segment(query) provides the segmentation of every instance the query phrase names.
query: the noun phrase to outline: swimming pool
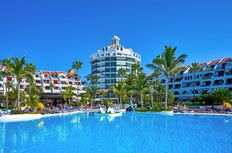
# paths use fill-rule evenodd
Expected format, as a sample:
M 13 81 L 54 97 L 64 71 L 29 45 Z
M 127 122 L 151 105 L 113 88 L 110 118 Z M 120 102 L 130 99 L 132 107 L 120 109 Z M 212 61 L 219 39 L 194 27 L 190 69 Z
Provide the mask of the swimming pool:
M 176 114 L 172 116 L 152 113 L 127 113 L 115 118 L 99 114 L 76 114 L 64 116 L 50 117 L 37 120 L 22 122 L 0 123 L 0 153 L 204 153 L 232 153 L 232 117 L 230 116 L 193 115 Z

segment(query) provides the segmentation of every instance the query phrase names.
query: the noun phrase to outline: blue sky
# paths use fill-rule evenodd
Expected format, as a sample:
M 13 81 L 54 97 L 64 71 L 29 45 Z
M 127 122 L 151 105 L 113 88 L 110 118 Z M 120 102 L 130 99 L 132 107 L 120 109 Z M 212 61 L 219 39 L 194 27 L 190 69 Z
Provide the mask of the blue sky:
M 67 71 L 71 66 L 72 61 L 77 60 L 82 60 L 84 64 L 80 74 L 85 77 L 90 71 L 89 56 L 97 50 L 111 43 L 110 40 L 113 35 L 118 35 L 121 39 L 121 43 L 126 47 L 132 48 L 142 55 L 142 67 L 150 62 L 152 58 L 161 53 L 164 45 L 170 45 L 178 47 L 177 55 L 184 53 L 188 55 L 186 65 L 195 62 L 205 62 L 214 59 L 232 56 L 232 0 L 130 0 L 32 0 L 0 0 L 0 59 L 15 56 L 27 56 L 27 60 L 36 64 L 38 70 L 54 70 Z M 146 68 L 145 72 L 150 72 Z

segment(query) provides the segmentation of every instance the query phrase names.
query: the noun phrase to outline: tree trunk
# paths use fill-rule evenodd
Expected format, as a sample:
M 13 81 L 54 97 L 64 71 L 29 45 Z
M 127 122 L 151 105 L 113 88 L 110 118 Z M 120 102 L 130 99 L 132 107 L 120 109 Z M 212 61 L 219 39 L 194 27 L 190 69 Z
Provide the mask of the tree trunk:
M 153 99 L 153 94 L 151 92 L 151 107 L 154 108 Z
M 93 101 L 91 101 L 90 105 L 91 109 L 93 105 Z
M 168 77 L 166 77 L 165 88 L 165 110 L 167 110 L 167 106 L 168 98 Z
M 119 98 L 120 102 L 120 106 L 122 109 L 122 98 L 121 97 Z
M 79 101 L 79 94 L 77 89 L 77 104 Z
M 20 106 L 19 108 L 20 96 L 20 83 L 21 82 L 17 81 L 17 98 L 16 105 L 16 109 L 19 110 Z
M 141 99 L 141 103 L 142 109 L 144 107 L 143 104 L 143 95 L 141 91 L 140 95 Z
M 8 97 L 8 91 L 6 86 L 6 109 L 8 112 L 8 106 L 9 102 Z
M 8 112 L 8 106 L 9 102 L 8 95 L 8 82 L 6 78 L 5 88 L 6 94 L 5 92 L 6 96 L 5 103 L 6 109 Z
M 133 111 L 134 111 L 133 102 L 132 100 L 133 96 L 131 94 L 130 96 L 130 104 Z

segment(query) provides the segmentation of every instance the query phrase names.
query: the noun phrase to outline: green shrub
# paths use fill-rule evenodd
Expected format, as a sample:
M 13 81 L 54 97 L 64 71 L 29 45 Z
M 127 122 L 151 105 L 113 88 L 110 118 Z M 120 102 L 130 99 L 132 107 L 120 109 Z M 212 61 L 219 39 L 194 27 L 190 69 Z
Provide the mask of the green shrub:
M 70 107 L 72 107 L 77 106 L 77 102 L 71 102 L 67 105 Z
M 136 108 L 135 111 L 142 112 L 147 112 L 152 111 L 152 110 L 145 108 Z
M 84 101 L 81 101 L 77 103 L 77 106 L 80 107 L 86 104 L 85 103 Z
M 21 107 L 25 107 L 26 106 L 26 102 L 21 102 L 20 105 Z
M 162 106 L 157 103 L 155 103 L 154 106 L 153 111 L 158 112 L 163 110 L 164 109 L 163 106 Z
M 193 105 L 195 103 L 188 101 L 180 103 L 183 105 L 188 105 L 186 106 L 190 105 Z
M 24 112 L 20 110 L 13 110 L 13 112 L 12 110 L 10 114 L 24 114 Z
M 164 106 L 160 105 L 156 103 L 154 104 L 154 108 L 149 108 L 151 109 L 147 108 L 136 108 L 135 111 L 144 112 L 160 112 L 164 110 Z M 169 107 L 168 107 L 170 111 L 171 109 L 170 105 Z

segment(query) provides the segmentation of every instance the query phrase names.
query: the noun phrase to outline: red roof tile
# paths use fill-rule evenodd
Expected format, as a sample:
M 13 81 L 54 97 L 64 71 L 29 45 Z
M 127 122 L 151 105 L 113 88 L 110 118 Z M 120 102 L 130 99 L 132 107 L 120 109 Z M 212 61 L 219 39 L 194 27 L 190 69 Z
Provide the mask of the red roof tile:
M 213 60 L 208 64 L 213 65 L 217 64 L 220 60 Z
M 51 75 L 58 75 L 58 73 L 54 71 L 55 72 L 50 72 Z
M 202 67 L 207 65 L 207 63 L 200 63 L 199 66 Z
M 46 75 L 47 75 L 51 74 L 47 71 L 43 71 L 42 73 Z
M 232 61 L 232 58 L 223 58 L 220 62 L 220 63 L 224 63 Z

